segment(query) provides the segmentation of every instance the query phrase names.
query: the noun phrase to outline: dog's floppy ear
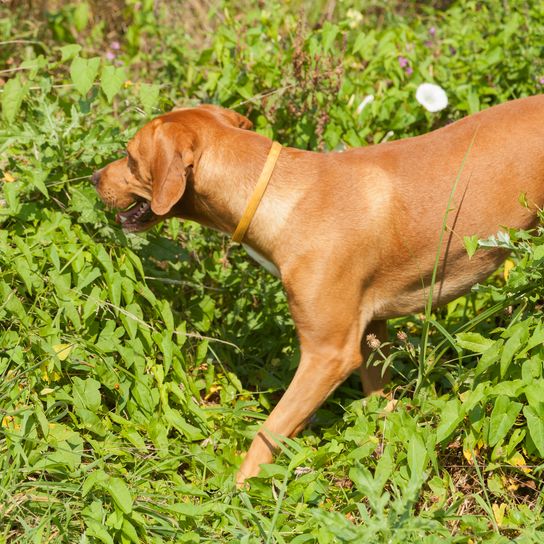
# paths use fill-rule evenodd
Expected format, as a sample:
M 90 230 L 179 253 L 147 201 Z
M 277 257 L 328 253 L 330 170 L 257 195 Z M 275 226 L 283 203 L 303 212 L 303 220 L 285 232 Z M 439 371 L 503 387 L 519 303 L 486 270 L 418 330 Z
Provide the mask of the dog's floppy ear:
M 151 161 L 152 192 L 151 209 L 157 215 L 166 215 L 179 200 L 185 191 L 187 176 L 187 169 L 193 165 L 193 150 L 189 138 L 182 134 L 178 127 L 172 122 L 162 124 L 155 130 L 154 143 L 154 155 Z
M 199 108 L 207 110 L 236 128 L 249 129 L 253 128 L 253 123 L 246 117 L 233 110 L 228 109 L 218 106 L 211 104 L 200 104 Z
M 223 109 L 223 114 L 232 119 L 232 123 L 239 128 L 246 129 L 251 129 L 253 126 L 252 122 L 246 117 L 233 110 Z

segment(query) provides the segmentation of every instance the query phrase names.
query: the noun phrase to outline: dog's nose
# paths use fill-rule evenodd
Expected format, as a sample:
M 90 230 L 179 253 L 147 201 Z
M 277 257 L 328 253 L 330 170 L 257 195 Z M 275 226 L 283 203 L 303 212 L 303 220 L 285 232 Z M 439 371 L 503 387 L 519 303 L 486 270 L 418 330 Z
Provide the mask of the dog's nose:
M 96 171 L 92 174 L 91 179 L 91 181 L 94 186 L 97 187 L 99 183 L 100 179 L 100 176 L 101 172 L 100 171 Z

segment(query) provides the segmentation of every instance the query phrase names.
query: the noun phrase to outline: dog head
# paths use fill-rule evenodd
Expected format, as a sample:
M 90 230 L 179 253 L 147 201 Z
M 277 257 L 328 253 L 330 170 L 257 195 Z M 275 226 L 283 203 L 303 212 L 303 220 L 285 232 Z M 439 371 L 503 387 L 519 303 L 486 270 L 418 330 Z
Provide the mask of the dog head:
M 253 125 L 248 119 L 234 111 L 210 105 L 204 105 L 196 108 L 179 109 L 156 118 L 144 126 L 127 145 L 127 156 L 111 163 L 93 174 L 92 180 L 101 199 L 108 207 L 121 210 L 116 217 L 126 231 L 143 231 L 162 220 L 175 215 L 174 207 L 182 199 L 197 163 L 204 134 L 226 127 L 248 129 Z

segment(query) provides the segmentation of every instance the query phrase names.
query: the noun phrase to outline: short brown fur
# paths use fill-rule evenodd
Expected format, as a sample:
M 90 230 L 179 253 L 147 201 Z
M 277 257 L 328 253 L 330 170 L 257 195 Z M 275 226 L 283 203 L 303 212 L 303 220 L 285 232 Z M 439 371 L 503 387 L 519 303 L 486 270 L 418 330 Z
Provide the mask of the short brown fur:
M 537 223 L 537 211 L 544 203 L 544 96 L 535 96 L 494 107 L 422 136 L 338 153 L 319 153 L 283 148 L 265 195 L 243 241 L 278 267 L 301 344 L 301 361 L 291 384 L 251 444 L 237 477 L 238 484 L 258 473 L 260 464 L 271 461 L 278 436 L 293 437 L 332 391 L 351 373 L 360 368 L 365 394 L 381 391 L 386 381 L 376 369 L 366 369 L 363 358 L 368 350 L 360 345 L 366 331 L 385 339 L 385 319 L 420 311 L 426 306 L 437 250 L 440 254 L 437 282 L 432 296 L 436 306 L 466 293 L 472 285 L 486 278 L 505 259 L 505 252 L 495 249 L 478 251 L 470 260 L 462 244 L 463 236 L 487 237 L 506 227 L 531 229 Z M 97 174 L 97 191 L 110 207 L 125 208 L 137 200 L 149 200 L 154 214 L 132 229 L 141 230 L 167 217 L 176 216 L 191 219 L 227 233 L 234 232 L 272 145 L 269 139 L 249 130 L 251 123 L 240 114 L 213 106 L 204 106 L 163 114 L 143 127 L 128 145 L 129 157 L 112 163 Z M 458 182 L 447 218 L 447 231 L 441 248 L 439 241 L 448 201 L 457 177 Z M 517 201 L 524 192 L 530 207 L 524 207 Z

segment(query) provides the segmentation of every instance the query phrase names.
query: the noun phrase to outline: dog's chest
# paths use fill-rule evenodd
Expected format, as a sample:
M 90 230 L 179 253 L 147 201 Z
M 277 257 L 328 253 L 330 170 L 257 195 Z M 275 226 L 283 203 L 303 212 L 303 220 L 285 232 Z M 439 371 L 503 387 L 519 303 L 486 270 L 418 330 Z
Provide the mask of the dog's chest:
M 276 277 L 280 278 L 280 273 L 277 267 L 271 262 L 265 258 L 259 253 L 254 250 L 249 246 L 245 244 L 242 244 L 245 249 L 250 256 L 259 264 L 269 272 Z

